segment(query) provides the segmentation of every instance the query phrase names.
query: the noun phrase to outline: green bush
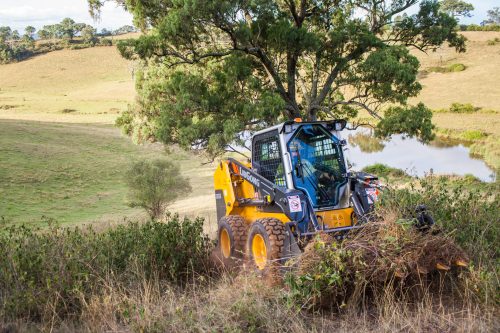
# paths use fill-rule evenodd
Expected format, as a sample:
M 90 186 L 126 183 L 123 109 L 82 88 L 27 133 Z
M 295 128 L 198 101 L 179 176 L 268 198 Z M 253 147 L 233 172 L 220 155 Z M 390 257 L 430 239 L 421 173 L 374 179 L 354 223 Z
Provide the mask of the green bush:
M 349 288 L 352 287 L 353 282 L 346 265 L 348 258 L 352 256 L 352 253 L 333 242 L 324 242 L 318 237 L 312 245 L 313 248 L 309 249 L 317 259 L 309 266 L 306 262 L 307 267 L 307 271 L 301 270 L 286 275 L 285 282 L 290 290 L 286 297 L 290 304 L 300 304 L 300 308 L 315 309 L 326 305 L 328 306 L 341 307 L 346 300 Z
M 457 63 L 456 64 L 452 64 L 448 66 L 449 71 L 452 72 L 460 72 L 465 70 L 466 68 L 465 64 Z
M 125 175 L 125 180 L 129 188 L 130 207 L 142 207 L 147 211 L 151 218 L 157 218 L 164 212 L 165 208 L 181 194 L 187 194 L 191 189 L 188 180 L 180 175 L 180 170 L 178 166 L 166 160 L 157 159 L 153 161 L 140 161 L 133 164 Z
M 445 67 L 443 66 L 438 66 L 430 67 L 426 70 L 429 72 L 446 73 L 455 72 L 459 72 L 463 71 L 467 68 L 464 64 L 458 63 L 454 63 L 456 64 L 452 64 Z
M 380 203 L 382 207 L 389 207 L 403 212 L 412 210 L 419 204 L 425 204 L 433 216 L 438 226 L 442 227 L 446 232 L 450 232 L 476 263 L 494 267 L 500 254 L 500 225 L 498 221 L 498 203 L 500 191 L 497 184 L 481 184 L 473 183 L 472 188 L 470 178 L 454 181 L 444 177 L 434 177 L 420 180 L 408 188 L 384 191 Z
M 496 37 L 498 38 L 491 39 L 493 40 L 488 40 L 487 43 L 487 45 L 492 46 L 497 44 L 500 43 L 500 38 Z
M 474 107 L 472 104 L 468 103 L 464 104 L 460 103 L 454 103 L 450 106 L 449 110 L 450 112 L 455 113 L 473 113 L 480 110 L 480 108 Z
M 70 44 L 68 47 L 69 49 L 74 50 L 86 49 L 87 48 L 93 47 L 93 44 L 91 43 L 82 43 L 78 44 Z
M 465 140 L 470 141 L 474 141 L 482 139 L 488 136 L 487 135 L 487 134 L 479 130 L 465 130 L 461 135 L 461 137 Z
M 178 216 L 168 216 L 167 222 L 163 223 L 152 221 L 142 224 L 131 222 L 99 233 L 90 228 L 86 229 L 65 229 L 52 225 L 47 231 L 21 226 L 5 227 L 0 234 L 0 318 L 28 318 L 32 320 L 49 320 L 54 316 L 61 319 L 80 315 L 83 306 L 93 296 L 112 286 L 116 288 L 120 286 L 137 285 L 152 279 L 182 285 L 198 274 L 206 274 L 210 268 L 207 264 L 211 245 L 203 230 L 203 219 L 181 221 Z
M 408 177 L 408 173 L 407 175 L 403 170 L 387 166 L 387 165 L 379 163 L 378 163 L 364 167 L 362 171 L 372 174 L 379 177 L 384 177 L 386 178 L 390 176 L 399 178 L 402 177 Z
M 99 45 L 102 46 L 111 46 L 113 45 L 113 41 L 111 39 L 107 38 L 100 38 L 99 41 Z

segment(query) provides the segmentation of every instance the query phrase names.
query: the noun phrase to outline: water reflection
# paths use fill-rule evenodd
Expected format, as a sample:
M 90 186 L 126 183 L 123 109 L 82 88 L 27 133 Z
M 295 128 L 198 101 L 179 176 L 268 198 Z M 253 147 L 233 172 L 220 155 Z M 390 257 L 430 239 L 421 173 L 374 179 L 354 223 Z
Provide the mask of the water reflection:
M 385 145 L 382 140 L 375 137 L 369 133 L 358 132 L 358 133 L 349 135 L 348 138 L 349 143 L 354 147 L 359 147 L 360 150 L 365 153 L 371 153 L 378 152 L 382 151 L 385 147 Z
M 360 170 L 366 166 L 377 163 L 382 163 L 389 166 L 405 170 L 408 174 L 416 176 L 423 176 L 430 173 L 438 174 L 461 175 L 471 174 L 484 181 L 490 182 L 495 180 L 495 172 L 491 169 L 481 160 L 470 157 L 469 150 L 463 143 L 447 140 L 437 140 L 429 144 L 424 144 L 415 139 L 407 138 L 401 135 L 393 135 L 390 140 L 380 140 L 373 138 L 371 129 L 359 128 L 347 135 L 348 147 L 345 155 L 353 166 L 353 170 Z

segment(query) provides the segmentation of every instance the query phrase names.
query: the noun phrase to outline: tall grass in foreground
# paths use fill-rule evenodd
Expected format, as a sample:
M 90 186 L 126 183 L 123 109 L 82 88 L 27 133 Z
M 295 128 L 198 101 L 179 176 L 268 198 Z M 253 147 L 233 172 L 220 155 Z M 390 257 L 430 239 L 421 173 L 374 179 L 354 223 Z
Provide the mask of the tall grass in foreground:
M 384 222 L 390 227 L 384 236 L 374 240 L 382 250 L 398 249 L 400 242 L 397 237 L 409 236 L 397 221 L 417 203 L 428 203 L 447 239 L 455 240 L 468 252 L 473 265 L 470 269 L 429 275 L 425 280 L 431 283 L 410 284 L 389 275 L 373 284 L 345 283 L 353 288 L 341 298 L 336 278 L 349 279 L 341 265 L 350 265 L 349 272 L 366 271 L 365 277 L 380 276 L 381 267 L 363 265 L 363 259 L 349 253 L 347 245 L 321 245 L 321 238 L 310 246 L 321 255 L 310 270 L 303 263 L 289 273 L 293 278 L 306 281 L 299 287 L 287 281 L 271 284 L 247 271 L 222 272 L 209 257 L 214 245 L 203 233 L 202 220 L 181 220 L 176 216 L 168 216 L 165 222 L 153 221 L 142 224 L 131 222 L 99 233 L 89 229 L 65 229 L 55 226 L 42 230 L 35 230 L 24 227 L 3 227 L 0 233 L 0 327 L 14 330 L 105 331 L 139 331 L 156 332 L 175 331 L 286 332 L 342 331 L 375 332 L 398 331 L 412 332 L 433 331 L 488 331 L 498 327 L 498 294 L 497 263 L 498 225 L 489 221 L 497 218 L 496 194 L 472 194 L 456 185 L 423 182 L 409 189 L 386 192 L 380 212 L 390 206 L 392 215 L 386 215 Z M 329 306 L 308 306 L 325 298 Z M 453 200 L 442 192 L 457 191 Z M 315 281 L 322 283 L 316 288 Z

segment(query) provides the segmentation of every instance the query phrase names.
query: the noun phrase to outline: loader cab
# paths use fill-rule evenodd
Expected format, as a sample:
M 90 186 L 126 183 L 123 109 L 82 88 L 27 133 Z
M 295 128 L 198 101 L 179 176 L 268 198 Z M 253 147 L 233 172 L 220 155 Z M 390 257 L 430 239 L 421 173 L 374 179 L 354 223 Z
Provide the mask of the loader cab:
M 252 141 L 252 167 L 261 175 L 279 187 L 302 190 L 307 194 L 315 210 L 323 210 L 343 208 L 349 205 L 346 195 L 348 178 L 346 165 L 339 133 L 345 126 L 345 122 L 340 124 L 332 122 L 317 122 L 305 123 L 293 121 L 270 128 L 265 131 L 256 133 Z

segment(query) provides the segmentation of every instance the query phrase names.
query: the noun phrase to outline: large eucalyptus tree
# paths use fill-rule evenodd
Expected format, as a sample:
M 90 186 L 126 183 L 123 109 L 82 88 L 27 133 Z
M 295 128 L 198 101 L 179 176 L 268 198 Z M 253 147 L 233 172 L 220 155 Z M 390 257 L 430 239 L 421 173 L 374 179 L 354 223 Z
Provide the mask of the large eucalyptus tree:
M 419 62 L 410 52 L 410 48 L 426 52 L 447 43 L 459 51 L 464 51 L 464 38 L 456 33 L 456 20 L 440 10 L 437 0 L 148 0 L 113 0 L 133 14 L 135 24 L 148 32 L 139 38 L 121 43 L 118 48 L 126 58 L 141 58 L 145 66 L 138 76 L 137 85 L 139 95 L 138 106 L 120 118 L 120 124 L 143 139 L 153 137 L 167 143 L 175 142 L 187 146 L 195 144 L 206 148 L 214 154 L 223 150 L 243 129 L 254 129 L 286 119 L 300 117 L 311 120 L 342 116 L 353 117 L 361 110 L 378 120 L 379 134 L 406 133 L 427 141 L 432 135 L 431 113 L 424 105 L 408 106 L 407 99 L 418 94 L 422 87 L 417 81 Z M 88 0 L 91 12 L 96 16 L 106 0 Z M 406 11 L 419 5 L 417 14 L 405 15 Z

